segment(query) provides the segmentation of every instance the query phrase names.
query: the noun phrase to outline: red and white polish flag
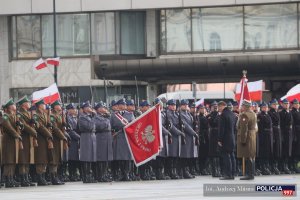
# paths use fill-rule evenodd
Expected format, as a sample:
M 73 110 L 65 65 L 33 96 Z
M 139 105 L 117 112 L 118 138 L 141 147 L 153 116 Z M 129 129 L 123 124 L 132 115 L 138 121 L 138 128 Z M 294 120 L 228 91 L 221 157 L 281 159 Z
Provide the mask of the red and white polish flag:
M 248 80 L 246 76 L 246 74 L 244 74 L 240 82 L 240 87 L 239 89 L 241 90 L 236 90 L 240 92 L 240 94 L 239 99 L 235 99 L 238 101 L 239 101 L 239 107 L 240 109 L 243 101 L 244 100 L 252 101 L 251 100 L 251 99 L 248 87 Z
M 294 100 L 294 99 L 298 99 L 296 100 L 300 101 L 300 84 L 297 84 L 297 85 L 290 89 L 285 96 L 281 97 L 281 100 L 287 99 L 290 102 Z
M 32 94 L 32 99 L 33 103 L 41 99 L 44 99 L 45 104 L 50 104 L 56 101 L 56 100 L 60 100 L 60 96 L 56 83 L 55 83 L 42 90 L 37 91 Z
M 160 105 L 158 104 L 151 108 L 146 112 L 136 119 L 124 127 L 125 136 L 132 156 L 134 160 L 136 167 L 146 163 L 154 158 L 158 155 L 160 150 L 163 146 L 162 136 L 161 117 Z
M 201 99 L 195 102 L 195 106 L 196 108 L 200 106 L 201 104 L 204 105 L 204 98 L 201 98 Z
M 261 80 L 253 82 L 248 82 L 246 83 L 248 88 L 249 94 L 251 98 L 252 101 L 262 101 L 263 83 L 263 81 Z M 241 83 L 238 83 L 236 87 L 235 99 L 238 101 L 240 100 L 242 88 L 241 90 Z
M 34 62 L 33 64 L 33 68 L 37 70 L 39 70 L 47 67 L 47 63 L 41 58 L 40 59 Z
M 57 66 L 60 64 L 60 57 L 55 57 L 57 58 L 47 58 L 46 60 L 47 64 Z

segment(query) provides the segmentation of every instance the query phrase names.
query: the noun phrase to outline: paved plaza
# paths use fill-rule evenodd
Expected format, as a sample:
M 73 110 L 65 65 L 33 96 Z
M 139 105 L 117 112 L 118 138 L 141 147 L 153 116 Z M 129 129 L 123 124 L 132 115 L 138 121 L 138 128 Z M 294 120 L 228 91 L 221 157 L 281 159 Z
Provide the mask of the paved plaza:
M 100 183 L 90 184 L 84 184 L 80 182 L 72 183 L 67 183 L 63 186 L 54 186 L 10 189 L 0 188 L 0 196 L 1 200 L 15 200 L 19 199 L 42 200 L 50 200 L 87 199 L 91 200 L 106 199 L 142 200 L 179 199 L 207 199 L 211 200 L 220 199 L 254 199 L 253 197 L 203 197 L 203 184 L 225 183 L 246 184 L 250 183 L 259 184 L 300 184 L 300 175 L 281 175 L 279 176 L 262 176 L 258 177 L 253 181 L 241 181 L 237 178 L 233 181 L 220 181 L 216 178 L 212 178 L 211 176 L 199 176 L 194 179 L 188 180 L 151 181 L 127 182 Z M 255 199 L 265 199 L 263 200 L 274 199 L 284 199 L 284 197 L 255 197 Z M 294 198 L 286 198 L 289 199 L 299 199 L 299 196 Z M 299 186 L 297 192 L 299 195 Z

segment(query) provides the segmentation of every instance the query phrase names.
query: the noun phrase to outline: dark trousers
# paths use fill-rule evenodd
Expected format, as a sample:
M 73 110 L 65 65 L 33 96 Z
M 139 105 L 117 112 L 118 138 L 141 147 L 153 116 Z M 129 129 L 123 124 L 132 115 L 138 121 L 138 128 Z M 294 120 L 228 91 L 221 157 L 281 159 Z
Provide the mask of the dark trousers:
M 221 155 L 222 157 L 223 175 L 226 176 L 231 177 L 235 175 L 236 163 L 234 152 L 228 152 L 222 151 Z

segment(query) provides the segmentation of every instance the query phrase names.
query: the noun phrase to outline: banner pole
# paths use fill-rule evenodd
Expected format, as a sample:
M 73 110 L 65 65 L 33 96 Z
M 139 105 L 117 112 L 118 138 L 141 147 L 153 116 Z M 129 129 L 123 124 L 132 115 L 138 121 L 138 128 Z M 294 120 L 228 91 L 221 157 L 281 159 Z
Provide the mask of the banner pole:
M 243 156 L 242 161 L 242 171 L 244 177 L 245 175 L 245 158 Z

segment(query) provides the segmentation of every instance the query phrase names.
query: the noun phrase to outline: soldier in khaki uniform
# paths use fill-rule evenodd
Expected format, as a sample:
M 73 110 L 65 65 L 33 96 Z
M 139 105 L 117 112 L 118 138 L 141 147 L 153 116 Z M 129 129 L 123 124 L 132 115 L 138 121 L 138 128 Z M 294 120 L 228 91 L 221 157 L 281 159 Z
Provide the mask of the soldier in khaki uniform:
M 34 163 L 34 146 L 37 146 L 36 137 L 37 139 L 37 133 L 34 127 L 34 122 L 33 124 L 32 116 L 28 110 L 29 110 L 30 106 L 30 100 L 26 97 L 28 96 L 25 96 L 18 100 L 17 104 L 18 108 L 17 117 L 24 125 L 24 128 L 21 133 L 22 133 L 22 137 L 23 149 L 24 150 L 20 151 L 19 158 L 19 173 L 22 187 L 32 186 L 36 185 L 30 182 L 28 177 L 29 171 L 29 165 Z
M 5 187 L 8 188 L 15 187 L 19 187 L 20 183 L 15 182 L 14 178 L 15 172 L 15 168 L 18 161 L 19 151 L 21 147 L 22 150 L 22 139 L 21 135 L 20 130 L 23 126 L 22 125 L 18 120 L 17 122 L 16 111 L 16 107 L 12 99 L 8 99 L 10 100 L 4 105 L 3 104 L 3 108 L 5 112 L 3 115 L 2 129 L 3 133 L 2 144 L 2 157 L 3 171 L 4 169 L 3 175 L 5 178 Z
M 52 149 L 53 155 L 53 159 L 49 164 L 49 169 L 51 176 L 52 184 L 55 185 L 61 185 L 65 183 L 58 179 L 57 173 L 58 167 L 61 164 L 63 155 L 63 150 L 67 148 L 67 139 L 65 136 L 64 130 L 65 124 L 63 124 L 64 121 L 62 113 L 62 109 L 60 104 L 57 100 L 55 102 L 51 104 L 52 111 L 51 118 L 51 122 L 53 126 L 52 130 L 53 138 L 53 144 L 54 148 Z
M 252 110 L 250 110 L 251 105 L 251 101 L 244 100 L 242 104 L 242 112 L 239 117 L 237 125 L 238 130 L 237 135 L 237 157 L 240 158 L 245 158 L 246 162 L 246 176 L 242 177 L 241 180 L 252 180 L 254 179 L 255 167 L 256 145 L 257 120 L 256 115 Z
M 36 170 L 38 181 L 38 186 L 42 186 L 49 185 L 49 183 L 45 180 L 45 176 L 46 170 L 48 163 L 52 158 L 51 149 L 53 149 L 53 144 L 52 140 L 53 140 L 52 134 L 50 131 L 51 127 L 50 119 L 48 115 L 46 113 L 46 109 L 45 104 L 43 99 L 39 100 L 35 103 L 36 107 L 36 113 L 33 117 L 35 121 L 37 133 L 37 141 L 38 145 L 35 149 L 34 153 L 35 157 Z

